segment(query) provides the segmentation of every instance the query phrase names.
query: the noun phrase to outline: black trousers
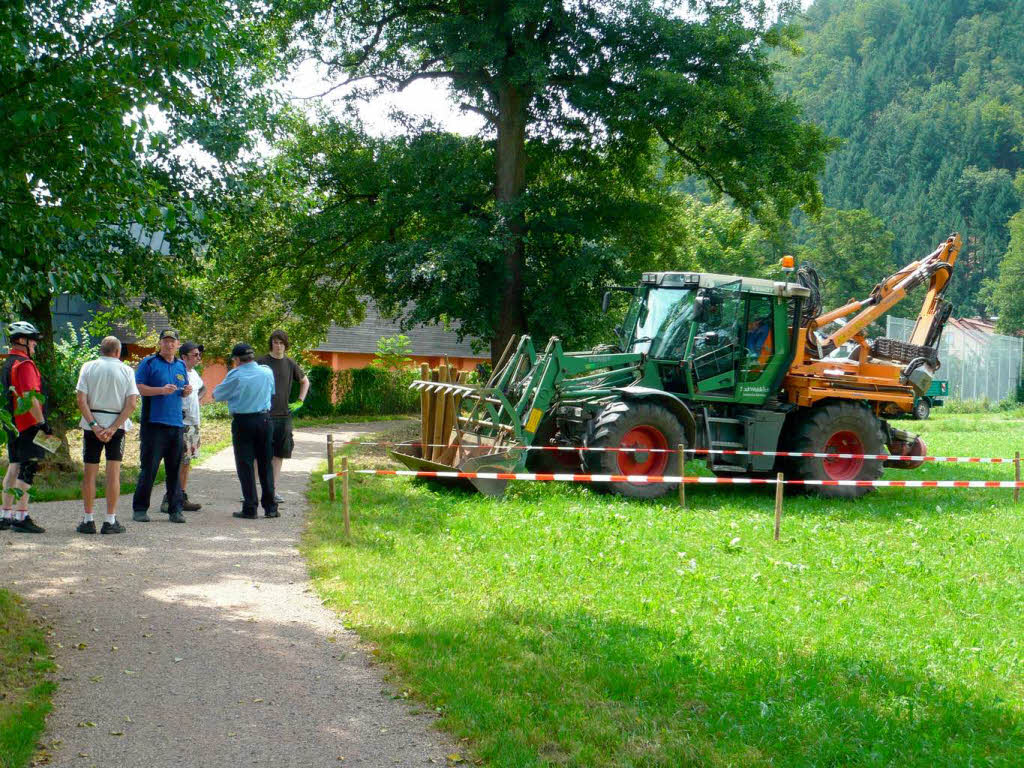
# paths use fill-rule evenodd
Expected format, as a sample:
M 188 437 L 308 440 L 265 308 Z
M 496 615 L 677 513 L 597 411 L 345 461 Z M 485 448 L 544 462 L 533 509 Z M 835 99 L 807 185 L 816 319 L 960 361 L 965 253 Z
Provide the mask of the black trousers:
M 243 506 L 242 512 L 246 514 L 256 514 L 257 508 L 256 482 L 253 464 L 257 465 L 262 493 L 260 501 L 265 512 L 273 512 L 277 510 L 272 464 L 272 427 L 267 413 L 251 413 L 247 414 L 235 414 L 232 419 L 232 440 L 237 474 L 242 488 Z
M 180 485 L 180 471 L 183 449 L 183 428 L 156 423 L 142 423 L 140 430 L 140 472 L 132 503 L 133 512 L 148 512 L 152 490 L 160 462 L 164 462 L 166 478 L 166 487 L 170 513 L 181 512 L 182 506 L 182 497 Z

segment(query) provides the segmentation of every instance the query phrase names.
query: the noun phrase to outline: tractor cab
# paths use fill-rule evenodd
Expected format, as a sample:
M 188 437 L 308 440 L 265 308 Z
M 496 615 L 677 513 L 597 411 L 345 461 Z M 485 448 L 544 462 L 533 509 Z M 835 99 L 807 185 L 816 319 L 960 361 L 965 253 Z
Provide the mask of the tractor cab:
M 792 283 L 707 273 L 661 272 L 643 274 L 618 335 L 625 352 L 642 353 L 656 365 L 663 387 L 685 399 L 760 405 L 778 390 L 792 359 L 795 344 L 790 318 L 799 312 L 799 303 L 810 294 L 807 288 Z

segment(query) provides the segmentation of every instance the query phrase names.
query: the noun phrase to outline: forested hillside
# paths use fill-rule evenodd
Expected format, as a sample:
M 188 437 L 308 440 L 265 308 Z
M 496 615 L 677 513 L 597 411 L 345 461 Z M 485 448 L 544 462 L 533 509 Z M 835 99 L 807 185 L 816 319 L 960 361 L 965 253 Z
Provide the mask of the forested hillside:
M 785 58 L 778 84 L 801 104 L 807 117 L 844 142 L 830 157 L 822 184 L 826 206 L 838 209 L 866 209 L 894 235 L 892 246 L 895 263 L 902 264 L 925 252 L 954 229 L 967 235 L 958 273 L 950 292 L 957 316 L 972 315 L 994 308 L 983 281 L 994 278 L 1009 242 L 1008 220 L 1021 209 L 1020 195 L 1013 182 L 1024 160 L 1024 4 L 1020 0 L 816 0 L 801 20 L 807 31 L 800 43 L 803 55 Z

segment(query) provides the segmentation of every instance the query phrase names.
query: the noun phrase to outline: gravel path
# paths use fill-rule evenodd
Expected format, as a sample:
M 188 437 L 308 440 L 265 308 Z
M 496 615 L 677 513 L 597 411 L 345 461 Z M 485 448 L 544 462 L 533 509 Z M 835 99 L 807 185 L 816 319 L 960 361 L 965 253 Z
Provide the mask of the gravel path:
M 392 697 L 355 637 L 314 595 L 297 544 L 303 529 L 309 473 L 324 456 L 326 428 L 297 431 L 294 458 L 285 462 L 280 491 L 286 501 L 277 520 L 242 521 L 230 517 L 241 505 L 230 447 L 192 471 L 189 498 L 204 504 L 202 511 L 187 514 L 188 525 L 171 524 L 156 510 L 163 488 L 154 490 L 153 523 L 132 523 L 129 498 L 121 498 L 118 515 L 129 530 L 118 536 L 83 536 L 74 532 L 81 510 L 81 501 L 33 505 L 33 518 L 48 530 L 40 536 L 0 532 L 0 580 L 29 599 L 34 611 L 55 628 L 51 643 L 58 664 L 60 681 L 44 742 L 50 746 L 52 765 L 115 768 L 274 766 L 418 766 L 447 763 L 455 745 L 431 726 L 433 718 Z M 368 423 L 333 428 L 335 435 L 356 435 L 387 430 L 389 423 Z

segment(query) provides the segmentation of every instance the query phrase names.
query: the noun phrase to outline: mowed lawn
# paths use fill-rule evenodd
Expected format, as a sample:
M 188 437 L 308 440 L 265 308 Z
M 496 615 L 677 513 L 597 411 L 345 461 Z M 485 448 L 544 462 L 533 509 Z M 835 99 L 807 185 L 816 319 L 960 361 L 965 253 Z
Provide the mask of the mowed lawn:
M 37 739 L 45 727 L 45 718 L 51 707 L 50 698 L 56 686 L 48 677 L 56 668 L 49 654 L 45 639 L 46 630 L 30 617 L 19 598 L 4 589 L 0 589 L 0 768 L 21 768 L 28 765 L 37 749 Z M 43 751 L 39 756 L 46 757 Z
M 312 479 L 315 513 L 304 545 L 319 591 L 390 668 L 396 692 L 442 714 L 441 726 L 468 740 L 460 757 L 494 766 L 910 766 L 1021 765 L 1024 753 L 1024 505 L 1013 506 L 1011 490 L 883 489 L 853 501 L 787 496 L 780 542 L 772 541 L 773 489 L 689 486 L 686 510 L 670 498 L 656 502 L 629 501 L 570 484 L 511 483 L 503 501 L 405 479 L 358 476 L 353 483 L 353 546 L 343 543 L 340 502 L 328 506 L 325 482 Z M 924 431 L 932 455 L 1010 456 L 1024 445 L 1024 414 L 951 415 L 939 412 L 929 423 L 901 422 L 900 427 Z M 916 472 L 887 471 L 888 478 L 1013 479 L 1013 465 L 927 465 Z M 352 450 L 357 465 L 385 466 L 384 456 Z

